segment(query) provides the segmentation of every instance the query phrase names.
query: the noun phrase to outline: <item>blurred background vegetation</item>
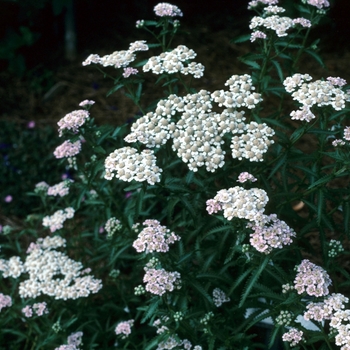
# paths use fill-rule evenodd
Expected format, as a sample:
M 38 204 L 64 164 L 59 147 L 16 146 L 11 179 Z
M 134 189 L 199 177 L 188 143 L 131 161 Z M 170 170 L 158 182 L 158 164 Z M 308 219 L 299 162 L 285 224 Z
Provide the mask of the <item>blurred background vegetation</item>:
M 0 185 L 0 224 L 5 224 L 9 216 L 23 217 L 35 208 L 34 199 L 24 194 L 34 189 L 35 184 L 43 180 L 53 184 L 59 182 L 67 170 L 53 157 L 52 152 L 62 141 L 58 137 L 55 123 L 65 115 L 78 107 L 79 102 L 87 98 L 95 100 L 94 115 L 98 123 L 121 124 L 138 112 L 120 93 L 106 97 L 110 87 L 93 67 L 82 67 L 81 62 L 91 53 L 105 54 L 128 48 L 130 42 L 149 38 L 146 33 L 135 28 L 135 20 L 154 17 L 153 8 L 159 1 L 153 0 L 105 1 L 89 0 L 0 0 Z M 198 54 L 197 60 L 206 66 L 206 74 L 200 84 L 212 88 L 220 87 L 230 74 L 248 73 L 236 58 L 250 50 L 250 43 L 238 45 L 232 43 L 233 37 L 249 32 L 248 23 L 252 13 L 246 9 L 248 0 L 217 0 L 212 2 L 175 0 L 171 2 L 184 12 L 177 44 L 182 43 L 194 49 Z M 348 16 L 350 12 L 350 2 L 346 0 L 333 0 L 328 18 L 314 34 L 315 38 L 321 37 L 320 51 L 326 54 L 327 70 L 349 79 L 348 63 L 350 55 Z M 296 0 L 280 0 L 281 4 L 292 11 Z M 311 75 L 315 65 L 306 61 L 305 68 Z M 29 127 L 31 121 L 35 123 L 35 127 Z M 10 195 L 13 201 L 5 200 Z

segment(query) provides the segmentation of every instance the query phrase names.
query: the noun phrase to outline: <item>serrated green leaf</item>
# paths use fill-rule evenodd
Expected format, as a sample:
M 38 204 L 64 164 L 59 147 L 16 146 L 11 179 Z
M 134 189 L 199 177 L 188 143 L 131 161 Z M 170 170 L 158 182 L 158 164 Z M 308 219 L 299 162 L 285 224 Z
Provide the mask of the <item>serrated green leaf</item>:
M 308 188 L 308 190 L 312 189 L 313 188 L 327 183 L 334 178 L 334 176 L 333 174 L 329 174 L 329 175 L 324 176 L 310 185 Z
M 239 276 L 235 281 L 230 289 L 229 293 L 228 291 L 228 296 L 230 296 L 234 291 L 244 280 L 252 271 L 253 269 L 253 267 L 251 267 L 248 269 Z
M 158 300 L 153 301 L 153 303 L 148 307 L 146 312 L 144 316 L 143 317 L 140 322 L 143 323 L 144 323 L 156 313 L 154 312 L 158 309 L 159 303 L 160 305 L 161 300 L 159 297 Z
M 258 269 L 254 269 L 251 275 L 251 278 L 249 278 L 242 294 L 241 299 L 238 307 L 242 307 L 250 293 L 255 284 L 258 280 L 261 274 L 266 267 L 270 259 L 269 257 L 265 257 L 260 266 Z

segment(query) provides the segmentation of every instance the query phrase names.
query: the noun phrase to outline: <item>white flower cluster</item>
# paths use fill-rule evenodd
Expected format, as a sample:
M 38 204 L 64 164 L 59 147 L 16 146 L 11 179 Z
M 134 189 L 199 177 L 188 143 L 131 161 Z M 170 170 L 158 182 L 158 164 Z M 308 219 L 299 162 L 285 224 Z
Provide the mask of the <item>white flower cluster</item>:
M 70 186 L 73 181 L 74 180 L 68 179 L 67 179 L 53 186 L 48 187 L 47 191 L 47 195 L 50 196 L 58 196 L 63 197 L 67 195 L 68 195 Z
M 34 298 L 42 294 L 44 294 L 60 299 L 74 299 L 87 296 L 91 293 L 96 293 L 102 288 L 101 280 L 95 279 L 91 275 L 82 276 L 84 272 L 82 264 L 67 257 L 64 253 L 54 250 L 66 244 L 66 240 L 47 237 L 45 239 L 37 241 L 36 246 L 27 256 L 23 266 L 25 272 L 29 273 L 29 278 L 19 284 L 19 295 L 23 298 Z M 64 275 L 63 279 L 55 277 L 60 274 Z
M 55 212 L 52 216 L 47 216 L 43 218 L 43 222 L 42 223 L 44 227 L 49 227 L 51 232 L 55 232 L 55 231 L 60 229 L 63 228 L 63 224 L 67 219 L 75 217 L 74 216 L 75 210 L 71 207 L 69 207 L 62 210 L 59 210 Z
M 93 54 L 89 55 L 85 61 L 82 62 L 83 66 L 89 65 L 92 63 L 101 65 L 105 67 L 109 66 L 113 66 L 115 68 L 123 68 L 128 66 L 132 62 L 137 58 L 135 52 L 140 51 L 147 51 L 149 48 L 145 41 L 138 41 L 131 43 L 128 50 L 115 51 L 111 54 L 101 57 L 97 54 Z
M 222 90 L 214 91 L 212 97 L 216 103 L 218 103 L 219 107 L 223 106 L 227 108 L 236 108 L 245 107 L 249 109 L 255 108 L 258 103 L 262 101 L 261 94 L 254 92 L 255 88 L 252 83 L 252 79 L 250 75 L 246 74 L 242 75 L 233 75 L 225 82 L 225 86 L 229 86 L 229 91 Z
M 265 5 L 276 5 L 278 2 L 278 0 L 253 0 L 248 3 L 248 9 L 252 9 L 260 5 L 260 4 Z
M 258 220 L 255 220 L 254 224 L 249 222 L 246 226 L 254 231 L 250 236 L 250 242 L 253 247 L 262 253 L 269 254 L 274 249 L 280 249 L 284 246 L 292 243 L 292 237 L 295 237 L 296 235 L 295 231 L 291 228 L 283 221 L 278 219 L 276 214 L 269 215 L 261 215 Z
M 264 190 L 256 188 L 246 190 L 236 185 L 235 187 L 218 191 L 216 196 L 214 198 L 207 201 L 207 210 L 209 214 L 215 213 L 220 210 L 224 210 L 224 217 L 231 221 L 235 217 L 246 219 L 253 221 L 259 220 L 263 213 L 268 200 L 268 196 Z
M 350 315 L 350 309 L 345 309 L 347 310 L 339 310 L 334 313 L 332 317 L 330 322 L 331 330 L 336 330 L 335 343 L 337 346 L 341 346 L 340 350 L 347 350 L 349 349 L 350 327 L 349 323 Z
M 164 226 L 160 225 L 159 221 L 155 220 L 145 220 L 142 225 L 147 226 L 139 233 L 138 238 L 134 241 L 133 246 L 137 252 L 144 252 L 148 253 L 157 252 L 165 252 L 169 251 L 169 244 L 175 243 L 175 241 L 180 240 L 180 236 L 176 235 Z
M 168 99 L 159 101 L 154 112 L 150 112 L 133 123 L 130 134 L 125 137 L 125 141 L 131 143 L 138 141 L 149 147 L 159 147 L 165 144 L 169 139 L 173 139 L 172 148 L 177 154 L 188 166 L 190 170 L 197 171 L 199 167 L 205 166 L 207 171 L 213 172 L 224 165 L 225 151 L 220 147 L 224 142 L 223 138 L 226 133 L 236 134 L 240 135 L 233 137 L 231 146 L 233 158 L 246 158 L 252 161 L 262 161 L 262 156 L 273 141 L 268 139 L 274 135 L 274 131 L 265 124 L 258 124 L 254 121 L 248 124 L 242 123 L 245 119 L 243 111 L 234 110 L 239 107 L 254 108 L 261 100 L 260 94 L 254 92 L 255 88 L 249 75 L 234 75 L 224 83 L 229 87 L 229 91 L 219 90 L 212 92 L 202 90 L 197 93 L 191 94 L 181 97 L 171 94 Z M 212 112 L 214 103 L 224 108 L 221 113 Z
M 268 139 L 274 135 L 274 131 L 264 123 L 260 124 L 255 122 L 251 122 L 245 125 L 245 133 L 239 136 L 234 136 L 231 143 L 232 157 L 241 160 L 242 158 L 246 158 L 250 161 L 263 161 L 263 154 L 267 152 L 268 147 L 275 141 Z
M 58 132 L 59 130 L 59 136 L 61 137 L 63 133 L 63 130 L 70 130 L 74 133 L 77 133 L 80 127 L 88 120 L 90 115 L 88 111 L 86 110 L 76 110 L 69 113 L 64 117 L 57 123 L 59 127 Z
M 222 304 L 230 301 L 230 299 L 221 289 L 217 288 L 216 287 L 213 291 L 213 301 L 216 307 L 220 307 Z
M 156 159 L 152 150 L 144 150 L 139 154 L 135 148 L 127 147 L 117 149 L 108 156 L 105 161 L 105 167 L 106 171 L 105 176 L 106 180 L 111 180 L 114 176 L 121 180 L 129 182 L 133 180 L 140 182 L 146 181 L 152 185 L 160 181 L 160 175 L 162 171 L 156 164 Z
M 152 56 L 143 67 L 143 71 L 146 72 L 151 71 L 155 74 L 161 74 L 165 72 L 169 74 L 173 74 L 179 72 L 185 75 L 191 74 L 195 78 L 202 78 L 204 70 L 204 66 L 200 63 L 192 62 L 186 65 L 186 62 L 196 57 L 196 53 L 191 49 L 183 45 L 179 45 L 178 47 L 171 51 L 162 53 L 158 56 Z
M 183 14 L 181 10 L 176 6 L 169 3 L 159 3 L 154 7 L 154 11 L 157 16 L 164 17 L 168 17 L 183 16 Z
M 339 293 L 334 293 L 325 298 L 323 302 L 313 303 L 314 302 L 309 303 L 306 308 L 309 310 L 305 312 L 303 316 L 305 320 L 315 320 L 319 322 L 332 319 L 334 313 L 345 308 L 345 303 L 348 303 L 349 299 L 343 295 Z M 336 324 L 334 319 L 334 325 Z
M 315 105 L 319 107 L 329 106 L 338 111 L 345 108 L 345 102 L 350 101 L 350 96 L 334 84 L 334 80 L 329 77 L 327 81 L 317 80 L 311 83 L 312 77 L 308 74 L 301 74 L 297 73 L 292 76 L 285 79 L 283 83 L 287 92 L 291 93 L 294 100 L 295 100 L 302 104 L 299 110 L 291 112 L 292 119 L 309 121 L 315 118 L 315 116 L 310 109 Z M 341 78 L 333 78 L 337 80 Z
M 278 37 L 283 37 L 288 35 L 287 31 L 294 27 L 298 24 L 304 27 L 311 27 L 311 22 L 306 19 L 301 20 L 300 18 L 294 20 L 294 19 L 284 16 L 275 15 L 275 14 L 264 18 L 265 17 L 255 16 L 253 17 L 250 23 L 249 28 L 253 30 L 260 30 L 264 28 L 274 31 Z
M 20 276 L 25 270 L 25 269 L 22 262 L 18 256 L 14 256 L 9 259 L 10 260 L 0 259 L 0 271 L 4 272 L 2 273 L 3 278 L 11 277 L 16 278 Z
M 44 238 L 38 238 L 35 244 L 33 241 L 29 246 L 26 253 L 30 253 L 35 249 L 41 248 L 39 249 L 55 249 L 61 247 L 65 247 L 66 245 L 66 240 L 60 236 L 54 236 L 52 237 L 48 236 Z

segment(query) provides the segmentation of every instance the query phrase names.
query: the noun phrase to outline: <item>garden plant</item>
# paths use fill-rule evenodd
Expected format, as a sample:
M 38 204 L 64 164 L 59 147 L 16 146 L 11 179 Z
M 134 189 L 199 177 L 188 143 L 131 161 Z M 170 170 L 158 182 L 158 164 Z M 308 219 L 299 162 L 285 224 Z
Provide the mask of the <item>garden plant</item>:
M 194 60 L 197 54 L 185 44 L 173 45 L 183 13 L 176 5 L 161 3 L 154 8 L 156 20 L 139 20 L 136 24 L 142 40 L 131 43 L 129 48 L 103 56 L 92 54 L 84 60 L 83 65 L 93 65 L 104 74 L 113 94 L 123 92 L 140 110 L 123 126 L 97 125 L 94 120 L 94 100 L 77 101 L 77 110 L 69 112 L 58 123 L 58 134 L 62 141 L 53 151 L 56 161 L 70 170 L 64 180 L 56 184 L 48 183 L 45 174 L 30 194 L 40 200 L 19 229 L 3 225 L 1 234 L 0 349 L 160 349 L 321 349 L 350 349 L 350 271 L 345 259 L 349 254 L 350 191 L 349 187 L 350 153 L 349 92 L 345 79 L 338 77 L 315 78 L 305 72 L 301 63 L 306 57 L 324 65 L 317 51 L 318 40 L 310 40 L 310 34 L 331 6 L 327 0 L 295 0 L 295 11 L 301 16 L 291 18 L 277 0 L 255 0 L 246 3 L 253 14 L 249 26 L 250 33 L 235 39 L 236 43 L 250 41 L 250 52 L 239 59 L 247 65 L 247 74 L 227 76 L 220 91 L 200 88 L 205 67 Z M 152 103 L 145 97 L 150 89 L 160 93 Z M 266 337 L 258 336 L 260 328 Z

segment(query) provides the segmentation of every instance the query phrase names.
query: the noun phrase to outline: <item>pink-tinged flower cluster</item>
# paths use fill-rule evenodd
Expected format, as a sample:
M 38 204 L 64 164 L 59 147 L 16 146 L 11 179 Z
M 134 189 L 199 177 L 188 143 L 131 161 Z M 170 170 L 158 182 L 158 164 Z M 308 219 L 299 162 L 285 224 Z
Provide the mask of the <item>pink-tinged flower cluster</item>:
M 290 343 L 290 346 L 294 347 L 295 346 L 303 339 L 303 331 L 299 330 L 295 328 L 291 328 L 288 332 L 284 333 L 282 337 L 282 340 Z
M 125 338 L 128 337 L 131 333 L 131 328 L 134 324 L 134 320 L 132 319 L 130 320 L 121 322 L 117 325 L 115 329 L 115 333 L 118 335 L 122 334 L 124 339 Z
M 32 317 L 33 313 L 34 312 L 37 316 L 41 316 L 48 313 L 47 305 L 46 302 L 41 302 L 43 303 L 37 303 L 33 304 L 33 306 L 28 305 L 22 309 L 22 313 L 27 317 Z
M 68 195 L 69 191 L 70 184 L 74 181 L 69 179 L 67 180 L 65 180 L 53 186 L 48 187 L 47 191 L 47 195 L 50 196 L 58 196 L 63 197 L 67 195 Z
M 239 174 L 237 182 L 244 183 L 247 181 L 249 181 L 254 182 L 258 180 L 251 174 L 247 172 L 243 172 Z
M 330 278 L 326 271 L 322 268 L 312 263 L 305 258 L 297 268 L 298 272 L 294 281 L 294 287 L 297 291 L 299 295 L 305 292 L 310 296 L 314 296 L 318 297 L 328 295 L 329 293 L 328 286 L 332 283 Z
M 151 268 L 146 270 L 146 272 L 144 276 L 143 281 L 146 285 L 145 289 L 149 292 L 156 295 L 162 296 L 167 291 L 171 292 L 175 289 L 181 289 L 181 276 L 179 272 L 169 272 L 163 269 L 155 269 Z
M 69 157 L 72 157 L 80 153 L 81 149 L 81 141 L 79 140 L 73 143 L 71 141 L 67 140 L 66 141 L 56 148 L 53 154 L 58 159 Z
M 307 0 L 307 4 L 309 4 L 309 5 L 317 7 L 319 9 L 323 9 L 325 7 L 329 7 L 330 5 L 329 1 L 325 0 Z M 305 0 L 304 1 L 305 3 Z
M 207 206 L 207 210 L 209 214 L 215 213 L 219 210 L 224 210 L 224 217 L 231 221 L 233 217 L 247 219 L 251 221 L 257 220 L 263 213 L 268 200 L 266 192 L 262 189 L 254 188 L 246 190 L 236 185 L 235 187 L 218 191 L 216 196 L 206 202 Z
M 180 240 L 180 236 L 176 235 L 164 226 L 161 226 L 159 221 L 155 220 L 147 220 L 143 222 L 143 226 L 147 226 L 139 233 L 138 238 L 134 241 L 133 246 L 137 252 L 144 252 L 148 253 L 159 252 L 167 252 L 169 249 L 169 245 L 174 243 L 175 241 Z
M 80 127 L 84 125 L 87 119 L 88 121 L 89 117 L 89 112 L 86 110 L 76 110 L 70 113 L 69 113 L 64 117 L 57 123 L 59 127 L 58 132 L 59 130 L 59 136 L 62 136 L 63 132 L 63 130 L 69 130 L 73 132 L 73 133 L 77 133 Z
M 324 320 L 330 320 L 335 312 L 341 310 L 345 308 L 345 303 L 348 303 L 349 299 L 343 295 L 339 293 L 334 293 L 329 296 L 322 302 L 314 303 L 312 302 L 305 307 L 309 310 L 305 312 L 303 316 L 305 320 L 314 320 L 320 322 Z
M 79 103 L 80 108 L 81 107 L 85 107 L 87 108 L 93 105 L 94 103 L 95 105 L 95 101 L 91 100 L 85 100 Z
M 278 0 L 253 0 L 248 3 L 248 9 L 252 9 L 256 7 L 261 4 L 264 5 L 274 5 L 278 4 Z
M 154 7 L 154 11 L 157 16 L 162 17 L 170 17 L 183 16 L 183 14 L 181 10 L 176 6 L 169 3 L 159 3 Z
M 347 84 L 347 81 L 346 80 L 339 77 L 328 77 L 327 79 L 332 85 L 341 87 Z
M 310 28 L 312 25 L 311 21 L 308 20 L 302 17 L 300 18 L 293 19 L 293 23 L 295 24 L 299 24 L 303 27 Z
M 222 304 L 230 301 L 230 299 L 221 289 L 217 288 L 216 287 L 213 291 L 213 301 L 216 307 L 220 307 Z
M 261 31 L 256 31 L 252 32 L 250 39 L 251 42 L 253 42 L 257 39 L 266 39 L 267 37 L 267 35 Z
M 44 227 L 46 227 L 50 228 L 50 231 L 53 232 L 62 228 L 63 228 L 63 224 L 67 219 L 75 217 L 74 216 L 75 211 L 73 208 L 69 207 L 62 210 L 60 210 L 56 211 L 53 215 L 44 217 L 42 223 Z
M 264 215 L 258 220 L 253 223 L 248 223 L 247 227 L 251 228 L 254 232 L 250 236 L 250 242 L 253 247 L 262 253 L 269 254 L 274 249 L 280 249 L 284 246 L 292 243 L 292 237 L 295 237 L 296 235 L 295 231 L 286 224 L 285 222 L 278 219 L 276 214 L 272 214 L 268 216 Z
M 0 293 L 0 313 L 1 311 L 4 307 L 8 307 L 12 306 L 12 298 L 10 296 L 6 295 L 5 295 L 2 293 Z
M 68 335 L 67 341 L 68 345 L 62 345 L 57 348 L 54 349 L 57 350 L 78 350 L 80 349 L 80 345 L 82 345 L 82 340 L 83 332 L 75 332 L 77 333 L 72 333 L 69 337 Z
M 136 75 L 138 73 L 138 69 L 130 67 L 125 67 L 127 68 L 124 68 L 123 76 L 124 78 L 128 78 L 131 75 Z
M 345 127 L 344 132 L 344 139 L 348 141 L 350 141 L 350 126 L 346 126 L 348 127 Z

